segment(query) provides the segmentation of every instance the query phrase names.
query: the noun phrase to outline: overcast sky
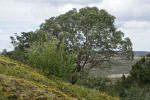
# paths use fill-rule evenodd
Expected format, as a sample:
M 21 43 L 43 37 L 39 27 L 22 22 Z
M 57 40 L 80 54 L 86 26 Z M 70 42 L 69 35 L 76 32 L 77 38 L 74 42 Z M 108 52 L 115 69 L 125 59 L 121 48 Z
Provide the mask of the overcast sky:
M 44 19 L 47 19 L 53 16 L 57 16 L 70 10 L 73 8 L 81 9 L 80 8 L 89 6 L 90 7 L 96 6 L 100 9 L 106 9 L 108 12 L 116 17 L 116 24 L 115 22 L 116 27 L 125 33 L 125 37 L 129 37 L 131 40 L 133 44 L 133 49 L 137 51 L 150 51 L 150 0 L 0 0 L 0 51 L 1 51 L 5 48 L 9 50 L 12 50 L 13 48 L 10 43 L 10 36 L 14 36 L 14 33 L 19 33 L 24 31 L 26 32 L 30 31 L 34 31 L 40 27 L 38 26 L 46 20 Z

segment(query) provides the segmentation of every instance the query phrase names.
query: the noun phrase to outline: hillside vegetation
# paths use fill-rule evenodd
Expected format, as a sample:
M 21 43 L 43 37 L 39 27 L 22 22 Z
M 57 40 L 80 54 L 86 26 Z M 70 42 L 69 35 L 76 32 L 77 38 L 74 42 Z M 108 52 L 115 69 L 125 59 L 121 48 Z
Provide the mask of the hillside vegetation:
M 0 55 L 0 100 L 44 100 L 119 100 L 119 98 L 110 96 L 105 93 L 94 90 L 89 89 L 67 83 L 61 81 L 49 79 L 42 75 L 37 71 L 33 69 L 29 66 L 25 65 L 21 63 Z

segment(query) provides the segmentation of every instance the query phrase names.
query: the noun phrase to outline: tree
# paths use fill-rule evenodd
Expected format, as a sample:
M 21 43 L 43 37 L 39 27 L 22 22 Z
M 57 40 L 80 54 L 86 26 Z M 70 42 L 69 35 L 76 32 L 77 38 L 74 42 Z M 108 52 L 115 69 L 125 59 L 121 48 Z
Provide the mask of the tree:
M 133 60 L 134 58 L 134 53 L 132 47 L 132 42 L 131 41 L 128 37 L 126 38 L 122 41 L 122 52 L 125 57 L 130 60 Z
M 118 51 L 125 48 L 121 48 L 127 43 L 127 47 L 128 46 L 132 48 L 132 45 L 127 42 L 123 42 L 122 37 L 124 36 L 124 32 L 118 31 L 114 25 L 114 23 L 115 17 L 111 15 L 103 9 L 101 10 L 95 7 L 85 7 L 87 8 L 83 8 L 78 11 L 75 9 L 71 10 L 68 12 L 57 17 L 53 17 L 49 19 L 44 23 L 40 26 L 40 30 L 45 31 L 53 37 L 59 40 L 67 45 L 67 52 L 69 51 L 74 52 L 77 54 L 76 63 L 76 72 L 80 73 L 80 75 L 82 75 L 81 73 L 92 68 L 99 67 L 105 62 L 109 62 L 111 58 L 114 54 L 117 54 L 117 50 Z M 76 83 L 77 79 L 71 82 L 74 83 L 72 84 Z M 127 55 L 130 52 L 126 52 Z M 88 68 L 85 67 L 88 65 Z
M 2 52 L 3 56 L 4 55 L 7 53 L 7 49 L 3 49 Z
M 70 76 L 75 77 L 74 73 L 73 71 L 75 67 L 74 63 L 75 55 L 74 53 L 70 54 L 66 53 L 65 50 L 65 46 L 63 43 L 59 48 L 57 47 L 58 41 L 56 40 L 52 40 L 54 39 L 47 41 L 42 43 L 38 42 L 33 43 L 29 49 L 28 48 L 29 64 L 33 67 L 34 67 L 38 69 L 42 72 L 47 76 L 49 77 L 53 75 L 63 79 L 67 81 L 71 81 Z
M 150 84 L 150 54 L 145 57 L 141 58 L 138 62 L 133 65 L 131 71 L 130 70 L 130 75 L 127 77 L 123 76 L 120 81 L 119 80 L 116 84 L 116 92 L 118 92 L 121 97 L 125 97 L 136 98 L 142 97 L 143 98 L 149 98 L 150 90 L 149 92 Z
M 14 47 L 14 50 L 10 52 L 6 53 L 6 56 L 8 56 L 16 60 L 22 61 L 23 62 L 27 62 L 28 56 L 27 58 L 27 53 L 26 49 L 30 47 L 30 45 L 34 39 L 33 37 L 34 33 L 32 32 L 22 32 L 20 36 L 16 33 L 15 32 L 15 36 L 11 36 L 10 39 L 11 39 L 11 43 Z
M 132 66 L 132 70 L 130 72 L 130 77 L 133 81 L 134 82 L 139 84 L 137 85 L 145 85 L 150 84 L 150 54 L 149 54 L 145 57 L 144 57 L 134 65 Z
M 81 74 L 84 73 L 93 68 L 96 68 L 101 67 L 102 64 L 105 63 L 109 62 L 114 55 L 118 54 L 118 51 L 127 51 L 129 50 L 124 50 L 122 49 L 126 49 L 125 46 L 126 41 L 121 38 L 124 37 L 124 33 L 119 30 L 114 26 L 115 18 L 115 17 L 111 15 L 106 11 L 102 9 L 103 10 L 100 10 L 96 7 L 85 7 L 87 8 L 83 8 L 78 11 L 75 9 L 71 10 L 66 13 L 56 17 L 51 17 L 50 19 L 46 20 L 46 22 L 40 25 L 40 29 L 34 32 L 24 33 L 23 32 L 21 36 L 16 35 L 16 39 L 12 37 L 12 43 L 13 43 L 15 47 L 15 51 L 19 51 L 20 54 L 22 50 L 23 52 L 24 50 L 23 55 L 27 55 L 27 56 L 23 57 L 21 58 L 25 58 L 25 62 L 28 56 L 27 51 L 26 53 L 27 49 L 30 49 L 32 44 L 37 41 L 41 44 L 39 48 L 41 48 L 42 44 L 46 43 L 49 39 L 53 39 L 58 41 L 57 46 L 57 50 L 62 44 L 65 45 L 64 54 L 70 55 L 75 54 L 75 61 L 74 63 L 75 67 L 73 71 L 73 72 L 77 73 L 78 78 L 79 77 L 83 75 Z M 78 79 L 76 76 L 72 76 L 71 81 L 72 85 L 76 83 Z M 131 44 L 127 42 L 127 46 L 131 48 L 133 48 Z M 125 55 L 126 55 L 130 52 L 126 52 Z M 19 56 L 15 56 L 17 57 L 21 56 L 17 54 Z M 129 56 L 131 56 L 130 53 Z
M 29 49 L 32 44 L 37 41 L 41 43 L 46 41 L 52 38 L 48 35 L 48 34 L 44 32 L 39 30 L 40 31 L 31 32 L 33 31 L 29 32 L 21 32 L 21 33 L 19 36 L 16 32 L 15 35 L 16 36 L 12 36 L 10 37 L 11 39 L 11 43 L 14 47 L 14 50 L 10 52 L 8 52 L 7 51 L 6 56 L 8 56 L 16 60 L 23 61 L 21 62 L 27 63 L 28 57 L 27 53 L 27 49 Z

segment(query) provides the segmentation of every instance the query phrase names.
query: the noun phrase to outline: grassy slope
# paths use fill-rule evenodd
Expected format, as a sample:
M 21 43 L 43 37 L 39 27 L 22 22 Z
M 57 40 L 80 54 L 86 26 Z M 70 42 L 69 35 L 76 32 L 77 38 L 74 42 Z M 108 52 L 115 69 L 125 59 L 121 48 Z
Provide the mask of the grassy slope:
M 10 59 L 1 55 L 0 56 L 0 100 L 2 99 L 17 100 L 41 100 L 82 100 L 119 100 L 119 98 L 113 97 L 110 96 L 105 93 L 97 91 L 98 90 L 93 90 L 85 88 L 60 81 L 53 81 L 47 78 L 40 74 L 35 70 L 28 66 L 18 62 Z

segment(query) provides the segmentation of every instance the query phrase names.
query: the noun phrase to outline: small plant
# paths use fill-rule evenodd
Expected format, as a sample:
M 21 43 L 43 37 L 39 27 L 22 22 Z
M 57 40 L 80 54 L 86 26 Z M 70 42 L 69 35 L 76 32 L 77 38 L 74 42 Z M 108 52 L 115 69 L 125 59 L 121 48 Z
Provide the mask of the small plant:
M 1 95 L 0 96 L 0 100 L 7 100 L 6 97 L 5 97 Z

